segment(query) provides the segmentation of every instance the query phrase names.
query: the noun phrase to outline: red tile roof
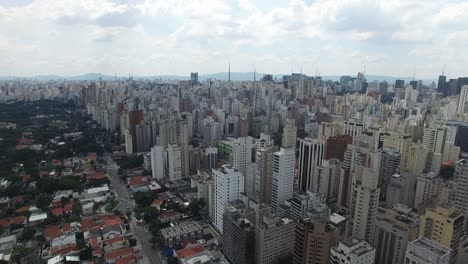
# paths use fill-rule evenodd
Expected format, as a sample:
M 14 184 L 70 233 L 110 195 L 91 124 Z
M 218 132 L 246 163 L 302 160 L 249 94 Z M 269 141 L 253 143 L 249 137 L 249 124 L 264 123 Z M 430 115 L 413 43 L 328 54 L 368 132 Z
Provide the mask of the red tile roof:
M 197 254 L 204 251 L 204 250 L 203 246 L 199 245 L 198 246 L 190 247 L 191 248 L 186 248 L 176 251 L 176 254 L 178 258 L 186 258 Z
M 108 252 L 104 254 L 104 258 L 107 260 L 111 260 L 120 258 L 124 258 L 130 256 L 134 254 L 134 251 L 132 247 L 126 247 L 110 252 Z
M 115 264 L 136 264 L 136 260 L 134 255 L 131 256 L 122 258 L 123 259 L 117 259 L 115 262 Z
M 60 237 L 60 233 L 58 224 L 53 226 L 46 226 L 43 231 L 43 234 L 46 239 L 50 239 L 58 237 Z

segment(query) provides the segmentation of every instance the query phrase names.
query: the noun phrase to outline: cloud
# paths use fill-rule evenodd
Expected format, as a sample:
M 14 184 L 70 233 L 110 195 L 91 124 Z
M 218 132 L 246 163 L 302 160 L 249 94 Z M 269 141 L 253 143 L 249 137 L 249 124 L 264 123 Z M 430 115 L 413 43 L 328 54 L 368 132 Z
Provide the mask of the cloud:
M 439 0 L 293 0 L 287 1 L 265 0 L 65 0 L 2 0 L 0 4 L 0 56 L 8 57 L 10 67 L 2 68 L 0 74 L 34 75 L 39 73 L 78 74 L 89 71 L 124 74 L 131 72 L 142 75 L 161 74 L 183 74 L 194 70 L 204 72 L 224 70 L 228 60 L 237 71 L 252 70 L 254 64 L 260 72 L 285 73 L 300 67 L 313 75 L 318 67 L 322 74 L 353 74 L 365 63 L 369 66 L 367 71 L 382 74 L 411 74 L 414 64 L 424 65 L 421 75 L 429 77 L 440 72 L 439 63 L 453 64 L 454 74 L 462 75 L 467 63 L 465 48 L 468 24 L 468 4 L 459 1 Z M 399 63 L 403 61 L 412 61 L 408 65 Z M 46 68 L 42 62 L 50 62 Z

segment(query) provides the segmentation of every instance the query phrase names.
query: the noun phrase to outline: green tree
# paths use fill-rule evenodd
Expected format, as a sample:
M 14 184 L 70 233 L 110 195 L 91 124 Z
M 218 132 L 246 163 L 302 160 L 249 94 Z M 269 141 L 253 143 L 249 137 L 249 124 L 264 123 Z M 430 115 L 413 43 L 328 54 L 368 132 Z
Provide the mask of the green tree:
M 439 172 L 439 175 L 443 178 L 447 179 L 451 179 L 453 176 L 455 171 L 455 167 L 451 165 L 442 165 Z
M 51 196 L 45 193 L 41 193 L 37 196 L 36 201 L 36 207 L 37 207 L 46 212 L 47 212 L 49 208 L 48 208 L 51 203 L 52 199 Z
M 21 238 L 25 241 L 31 240 L 34 236 L 37 230 L 35 228 L 28 226 L 26 226 L 23 230 Z

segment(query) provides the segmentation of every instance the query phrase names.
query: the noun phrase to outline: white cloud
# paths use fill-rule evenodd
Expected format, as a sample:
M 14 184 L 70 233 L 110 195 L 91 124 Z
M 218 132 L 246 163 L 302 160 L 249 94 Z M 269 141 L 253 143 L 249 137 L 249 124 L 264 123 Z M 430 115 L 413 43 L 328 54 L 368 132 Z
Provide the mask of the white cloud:
M 322 74 L 353 74 L 362 68 L 362 63 L 368 65 L 368 73 L 410 75 L 414 64 L 421 64 L 421 77 L 430 77 L 439 72 L 441 63 L 452 64 L 453 75 L 466 75 L 467 55 L 465 49 L 468 24 L 468 3 L 440 0 L 427 1 L 421 0 L 291 0 L 281 6 L 270 0 L 130 0 L 126 1 L 108 0 L 7 0 L 8 5 L 0 1 L 0 56 L 12 66 L 0 69 L 0 75 L 32 75 L 41 73 L 62 74 L 78 74 L 89 71 L 108 73 L 126 74 L 130 71 L 136 74 L 185 74 L 192 70 L 207 72 L 225 70 L 225 66 L 229 60 L 236 71 L 250 71 L 254 64 L 258 71 L 285 73 L 303 66 L 304 72 L 314 74 L 318 67 Z M 407 64 L 401 64 L 402 60 L 412 62 Z

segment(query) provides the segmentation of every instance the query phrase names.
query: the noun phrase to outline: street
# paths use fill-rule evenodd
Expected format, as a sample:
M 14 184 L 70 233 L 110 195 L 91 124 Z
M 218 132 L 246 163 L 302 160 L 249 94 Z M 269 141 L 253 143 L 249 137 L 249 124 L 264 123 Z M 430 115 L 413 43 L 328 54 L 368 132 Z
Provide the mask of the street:
M 126 186 L 126 183 L 121 182 L 120 178 L 118 174 L 118 166 L 113 160 L 110 154 L 106 153 L 104 156 L 104 160 L 106 161 L 106 166 L 109 178 L 111 184 L 110 188 L 115 192 L 116 198 L 119 202 L 119 205 L 115 208 L 120 211 L 124 214 L 128 211 L 133 212 L 135 205 L 134 200 L 129 198 Z M 137 224 L 133 216 L 129 221 L 130 228 L 134 235 L 137 240 L 141 246 L 145 257 L 139 262 L 144 263 L 166 264 L 165 259 L 157 249 L 153 249 L 151 242 L 150 244 L 151 234 L 147 229 L 146 224 L 140 225 Z

